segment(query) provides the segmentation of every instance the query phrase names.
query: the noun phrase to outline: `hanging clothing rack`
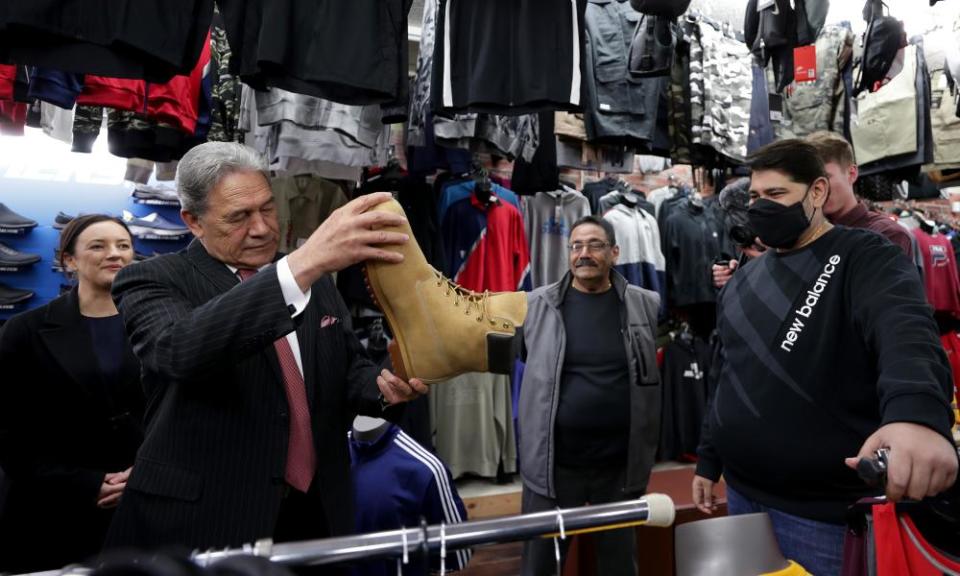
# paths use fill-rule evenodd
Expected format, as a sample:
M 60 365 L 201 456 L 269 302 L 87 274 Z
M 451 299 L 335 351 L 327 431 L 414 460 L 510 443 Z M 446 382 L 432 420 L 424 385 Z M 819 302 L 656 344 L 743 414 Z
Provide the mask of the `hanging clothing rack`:
M 310 565 L 326 565 L 351 561 L 390 558 L 406 558 L 411 555 L 439 552 L 442 558 L 449 551 L 488 544 L 518 541 L 536 538 L 564 538 L 571 535 L 643 525 L 666 527 L 672 525 L 675 518 L 674 504 L 668 496 L 660 494 L 650 494 L 642 498 L 616 503 L 581 507 L 445 525 L 422 526 L 381 532 L 308 541 L 276 544 L 267 539 L 239 548 L 193 554 L 193 561 L 204 566 L 225 558 L 235 556 L 262 556 L 280 564 L 301 566 Z

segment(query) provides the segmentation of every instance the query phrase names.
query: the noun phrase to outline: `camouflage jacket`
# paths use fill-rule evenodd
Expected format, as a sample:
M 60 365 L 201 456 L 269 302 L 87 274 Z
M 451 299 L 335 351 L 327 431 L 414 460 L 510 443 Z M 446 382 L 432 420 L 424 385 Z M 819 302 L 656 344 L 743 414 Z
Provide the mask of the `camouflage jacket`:
M 788 87 L 783 99 L 783 120 L 775 126 L 778 138 L 800 138 L 820 130 L 843 131 L 843 119 L 842 106 L 844 90 L 841 73 L 842 67 L 841 59 L 845 53 L 844 47 L 853 43 L 853 34 L 848 28 L 838 25 L 832 25 L 824 28 L 816 42 L 817 64 L 817 76 L 814 82 L 795 82 Z
M 700 135 L 702 144 L 710 146 L 723 155 L 735 160 L 742 160 L 746 158 L 752 93 L 752 57 L 747 47 L 741 42 L 719 30 L 709 23 L 700 22 L 700 30 L 703 52 L 703 70 L 704 104 L 702 128 Z M 693 66 L 691 61 L 691 76 Z
M 410 92 L 410 104 L 406 140 L 408 146 L 426 146 L 426 140 L 424 132 L 431 104 L 431 85 L 434 49 L 436 30 L 436 15 L 438 8 L 438 0 L 425 0 L 423 8 L 423 14 L 421 26 L 421 39 L 416 72 Z
M 81 105 L 76 107 L 73 124 L 73 137 L 72 152 L 91 153 L 94 144 L 100 132 L 105 108 L 96 106 L 87 106 Z
M 212 125 L 206 138 L 210 141 L 241 141 L 241 133 L 238 129 L 241 91 L 239 78 L 230 73 L 231 51 L 225 30 L 215 25 L 211 31 L 211 67 L 213 74 L 213 86 L 211 91 L 212 101 Z

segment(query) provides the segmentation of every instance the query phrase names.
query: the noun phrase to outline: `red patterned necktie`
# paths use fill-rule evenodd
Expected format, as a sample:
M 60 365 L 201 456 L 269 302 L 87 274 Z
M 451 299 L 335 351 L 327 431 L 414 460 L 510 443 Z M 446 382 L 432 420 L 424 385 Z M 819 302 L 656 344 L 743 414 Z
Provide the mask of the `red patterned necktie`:
M 285 480 L 292 487 L 305 493 L 309 490 L 316 468 L 316 456 L 313 443 L 310 415 L 303 376 L 299 368 L 288 340 L 285 336 L 275 340 L 274 345 L 283 375 L 284 385 L 289 407 L 289 430 L 287 458 L 285 472 Z M 258 271 L 247 269 L 239 269 L 238 274 L 243 282 L 253 276 Z

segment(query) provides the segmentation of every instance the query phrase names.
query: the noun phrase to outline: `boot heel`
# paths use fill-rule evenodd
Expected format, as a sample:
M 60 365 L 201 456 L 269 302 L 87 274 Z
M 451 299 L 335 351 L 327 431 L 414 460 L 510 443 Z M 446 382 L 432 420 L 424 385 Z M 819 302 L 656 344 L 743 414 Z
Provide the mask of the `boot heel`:
M 406 382 L 408 379 L 407 372 L 403 360 L 399 345 L 394 337 L 387 346 L 393 369 L 394 374 Z
M 487 341 L 487 357 L 488 371 L 492 373 L 503 374 L 511 374 L 513 370 L 515 357 L 514 352 L 514 336 L 510 335 L 490 333 L 486 335 Z

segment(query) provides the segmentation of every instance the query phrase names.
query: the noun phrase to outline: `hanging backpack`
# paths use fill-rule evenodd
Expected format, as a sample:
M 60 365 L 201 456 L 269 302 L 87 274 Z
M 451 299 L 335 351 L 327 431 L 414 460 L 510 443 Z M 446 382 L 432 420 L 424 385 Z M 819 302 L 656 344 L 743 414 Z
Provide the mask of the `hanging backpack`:
M 829 4 L 828 0 L 796 0 L 795 5 L 797 33 L 797 42 L 799 46 L 814 44 L 823 28 L 825 23 Z
M 630 75 L 636 78 L 666 76 L 670 74 L 677 41 L 676 24 L 672 18 L 661 16 L 645 15 L 641 19 L 635 31 L 629 52 L 628 63 L 628 70 Z
M 895 18 L 888 15 L 881 15 L 874 18 L 869 24 L 864 36 L 864 49 L 857 79 L 854 89 L 854 97 L 865 90 L 871 90 L 876 83 L 883 81 L 899 51 L 906 43 L 903 23 Z
M 662 16 L 671 19 L 675 19 L 684 14 L 691 4 L 691 0 L 630 0 L 632 8 L 641 13 L 653 16 Z
M 745 14 L 744 29 L 744 41 L 747 47 L 753 52 L 759 35 L 760 17 L 757 11 L 758 0 L 748 0 Z
M 745 43 L 754 55 L 759 65 L 765 66 L 775 50 L 786 47 L 792 49 L 796 44 L 796 31 L 795 12 L 791 6 L 790 0 L 780 0 L 758 12 L 757 8 L 758 0 L 750 0 L 747 6 L 744 24 Z
M 676 19 L 687 11 L 692 0 L 629 0 L 633 9 L 644 15 L 635 30 L 628 57 L 628 73 L 635 78 L 665 76 L 670 75 L 677 39 Z

